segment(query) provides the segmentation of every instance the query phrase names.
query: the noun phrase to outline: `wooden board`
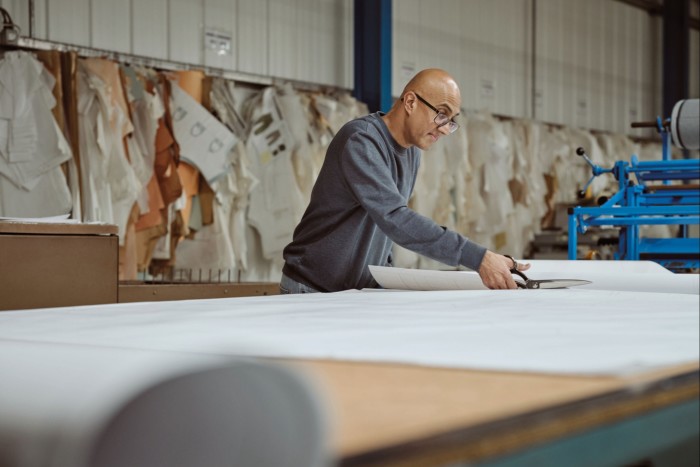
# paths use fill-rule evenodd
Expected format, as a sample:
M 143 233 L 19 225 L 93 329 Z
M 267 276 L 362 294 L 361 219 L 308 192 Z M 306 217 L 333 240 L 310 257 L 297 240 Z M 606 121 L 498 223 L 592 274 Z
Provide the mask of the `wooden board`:
M 607 377 L 584 377 L 457 370 L 400 365 L 321 361 L 297 362 L 315 378 L 328 398 L 328 406 L 334 421 L 334 447 L 344 465 L 433 465 L 465 460 L 476 461 L 505 455 L 538 443 L 543 443 L 680 402 L 699 398 L 698 363 L 691 364 L 627 378 Z
M 119 287 L 119 303 L 132 302 L 181 300 L 254 296 L 279 294 L 279 283 L 252 282 L 248 283 L 178 283 L 168 284 L 146 283 L 128 283 L 120 282 Z

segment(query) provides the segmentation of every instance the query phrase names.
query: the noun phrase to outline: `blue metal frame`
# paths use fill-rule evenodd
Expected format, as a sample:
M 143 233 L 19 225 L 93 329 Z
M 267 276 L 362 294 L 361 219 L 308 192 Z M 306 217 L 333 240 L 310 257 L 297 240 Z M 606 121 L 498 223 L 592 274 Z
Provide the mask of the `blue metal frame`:
M 663 152 L 661 161 L 640 162 L 634 154 L 630 162 L 618 161 L 610 170 L 594 164 L 581 152 L 591 167 L 593 175 L 586 185 L 586 189 L 596 176 L 611 172 L 618 181 L 619 191 L 600 207 L 577 207 L 569 209 L 569 232 L 568 259 L 577 259 L 578 234 L 584 234 L 590 226 L 620 226 L 618 250 L 614 258 L 622 260 L 639 260 L 641 254 L 671 269 L 700 268 L 700 239 L 688 237 L 687 225 L 700 225 L 700 190 L 681 185 L 676 188 L 670 182 L 700 180 L 700 159 L 670 160 L 670 136 L 661 119 L 657 117 L 657 126 L 662 136 Z M 668 239 L 640 238 L 639 225 L 681 225 L 682 237 Z M 649 182 L 661 181 L 663 190 L 651 192 Z
M 645 459 L 687 443 L 694 443 L 700 433 L 698 429 L 700 403 L 696 400 L 691 400 L 612 424 L 528 449 L 504 458 L 477 463 L 478 467 L 530 467 L 553 466 L 582 467 L 605 467 L 628 464 Z M 676 457 L 685 454 L 680 451 Z

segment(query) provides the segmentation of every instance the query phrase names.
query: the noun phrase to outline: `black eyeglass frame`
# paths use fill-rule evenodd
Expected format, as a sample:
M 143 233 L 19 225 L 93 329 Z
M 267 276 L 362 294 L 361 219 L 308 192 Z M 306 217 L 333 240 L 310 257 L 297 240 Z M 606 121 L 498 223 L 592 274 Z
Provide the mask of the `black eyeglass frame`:
M 414 91 L 413 93 L 418 99 L 420 101 L 437 114 L 434 119 L 434 123 L 438 124 L 438 128 L 443 126 L 448 125 L 449 133 L 451 134 L 455 132 L 459 128 L 459 124 L 453 120 L 449 118 L 446 114 L 440 111 L 436 108 Z M 442 115 L 447 121 L 440 123 L 436 120 Z

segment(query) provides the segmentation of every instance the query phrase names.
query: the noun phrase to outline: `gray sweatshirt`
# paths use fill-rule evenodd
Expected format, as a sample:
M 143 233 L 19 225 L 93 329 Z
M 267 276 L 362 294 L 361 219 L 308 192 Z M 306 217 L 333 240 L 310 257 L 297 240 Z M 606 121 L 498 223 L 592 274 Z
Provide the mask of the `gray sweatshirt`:
M 377 287 L 367 265 L 391 266 L 391 252 L 393 242 L 413 251 L 451 266 L 462 265 L 477 271 L 487 250 L 408 208 L 407 204 L 414 187 L 420 162 L 420 152 L 416 147 L 403 148 L 395 141 L 381 117 L 383 113 L 375 113 L 352 121 L 343 126 L 329 146 L 321 171 L 312 191 L 310 203 L 294 233 L 293 240 L 284 250 L 284 274 L 296 281 L 324 292 Z

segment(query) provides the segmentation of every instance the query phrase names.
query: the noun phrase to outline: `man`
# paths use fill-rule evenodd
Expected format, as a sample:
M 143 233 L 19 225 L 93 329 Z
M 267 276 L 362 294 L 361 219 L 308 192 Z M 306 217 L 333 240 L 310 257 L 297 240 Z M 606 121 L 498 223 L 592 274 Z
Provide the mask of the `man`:
M 391 249 L 393 242 L 418 253 L 452 266 L 460 264 L 478 272 L 484 284 L 491 289 L 514 289 L 516 285 L 509 270 L 515 262 L 507 257 L 491 252 L 408 208 L 407 203 L 414 187 L 420 160 L 420 149 L 425 150 L 439 139 L 457 130 L 458 126 L 453 119 L 458 113 L 461 103 L 460 91 L 455 81 L 447 72 L 437 69 L 428 69 L 420 72 L 407 84 L 400 98 L 386 114 L 379 112 L 348 122 L 335 136 L 328 149 L 321 171 L 312 191 L 310 203 L 294 233 L 293 241 L 284 249 L 285 264 L 280 288 L 282 293 L 330 292 L 343 290 L 377 287 L 367 265 L 392 265 Z M 520 270 L 526 270 L 530 265 L 518 265 Z

